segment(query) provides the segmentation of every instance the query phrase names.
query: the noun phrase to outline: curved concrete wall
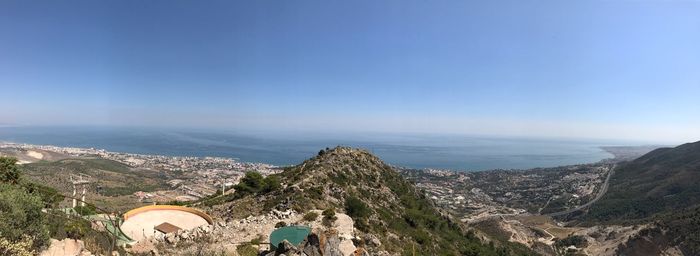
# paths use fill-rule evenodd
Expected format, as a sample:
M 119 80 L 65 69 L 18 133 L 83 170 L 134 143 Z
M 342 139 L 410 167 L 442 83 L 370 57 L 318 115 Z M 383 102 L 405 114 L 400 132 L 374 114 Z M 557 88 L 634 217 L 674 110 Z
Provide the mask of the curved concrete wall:
M 195 228 L 213 223 L 212 218 L 205 213 L 197 209 L 179 206 L 167 205 L 155 205 L 134 209 L 124 214 L 124 221 L 120 229 L 128 236 L 134 240 L 141 241 L 150 237 L 154 236 L 157 232 L 154 227 L 166 222 L 186 230 Z
M 145 206 L 139 208 L 133 209 L 127 212 L 123 215 L 123 219 L 126 220 L 131 217 L 140 213 L 156 210 L 174 210 L 188 212 L 199 216 L 207 220 L 208 224 L 213 224 L 213 219 L 207 214 L 197 209 L 182 206 L 170 205 L 151 205 Z

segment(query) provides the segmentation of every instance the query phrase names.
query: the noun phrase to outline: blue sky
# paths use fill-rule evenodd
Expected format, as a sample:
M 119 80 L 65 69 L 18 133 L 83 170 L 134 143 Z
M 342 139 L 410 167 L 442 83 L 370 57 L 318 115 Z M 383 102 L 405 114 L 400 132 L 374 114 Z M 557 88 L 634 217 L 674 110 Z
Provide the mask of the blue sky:
M 0 123 L 15 125 L 101 125 L 190 127 L 253 130 L 287 130 L 355 132 L 400 132 L 637 139 L 657 141 L 688 141 L 700 138 L 700 0 L 517 1 L 77 1 L 0 1 L 0 109 Z

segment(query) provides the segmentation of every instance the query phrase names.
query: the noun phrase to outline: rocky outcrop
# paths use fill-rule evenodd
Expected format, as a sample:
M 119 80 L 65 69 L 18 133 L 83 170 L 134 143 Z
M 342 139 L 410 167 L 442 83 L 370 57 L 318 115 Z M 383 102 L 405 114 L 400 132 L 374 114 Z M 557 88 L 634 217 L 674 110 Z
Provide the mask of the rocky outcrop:
M 83 241 L 79 240 L 71 239 L 67 238 L 62 240 L 51 239 L 51 243 L 50 247 L 46 250 L 40 253 L 40 256 L 83 256 L 94 255 L 86 250 Z
M 323 232 L 320 236 L 313 233 L 308 235 L 304 241 L 299 246 L 294 246 L 285 240 L 277 246 L 277 249 L 263 254 L 267 256 L 276 256 L 280 255 L 293 256 L 348 256 L 343 253 L 340 248 L 341 241 L 337 230 L 330 229 Z M 361 255 L 359 256 L 370 255 L 363 248 L 359 248 L 348 255 Z

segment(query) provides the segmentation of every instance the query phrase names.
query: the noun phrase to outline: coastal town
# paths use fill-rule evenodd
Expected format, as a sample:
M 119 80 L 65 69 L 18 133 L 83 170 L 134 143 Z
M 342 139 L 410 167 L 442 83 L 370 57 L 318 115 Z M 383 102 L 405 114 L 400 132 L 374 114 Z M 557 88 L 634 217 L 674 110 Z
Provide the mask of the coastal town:
M 527 214 L 548 214 L 577 207 L 593 199 L 615 162 L 626 159 L 631 155 L 639 154 L 623 147 L 610 150 L 616 157 L 595 163 L 547 168 L 538 168 L 526 170 L 496 170 L 477 172 L 458 172 L 449 170 L 397 168 L 401 174 L 410 180 L 438 205 L 448 210 L 466 222 L 472 222 L 493 216 Z M 242 162 L 232 158 L 150 155 L 107 151 L 103 149 L 53 146 L 3 142 L 0 146 L 0 154 L 17 157 L 21 165 L 43 160 L 54 160 L 77 158 L 101 158 L 124 164 L 133 169 L 148 172 L 154 172 L 165 178 L 166 186 L 152 191 L 135 191 L 130 195 L 140 202 L 192 201 L 226 191 L 234 185 L 249 171 L 256 171 L 264 175 L 281 172 L 282 168 L 270 164 Z
M 403 175 L 411 180 L 442 208 L 447 209 L 466 222 L 473 222 L 494 216 L 526 214 L 546 214 L 570 209 L 586 203 L 595 197 L 613 164 L 600 162 L 602 163 L 586 164 L 548 168 L 539 168 L 527 170 L 496 170 L 480 172 L 457 172 L 446 170 L 402 170 Z
M 459 217 L 465 222 L 472 223 L 495 217 L 525 215 L 544 215 L 555 216 L 586 205 L 599 198 L 600 193 L 616 164 L 634 159 L 661 146 L 649 145 L 645 146 L 632 146 L 600 147 L 614 156 L 594 163 L 522 170 L 494 170 L 474 172 L 458 172 L 450 170 L 426 169 L 399 169 L 403 176 L 410 180 L 438 205 Z
M 169 188 L 155 191 L 136 191 L 131 195 L 141 202 L 190 201 L 202 198 L 230 188 L 248 171 L 257 171 L 264 175 L 280 172 L 280 167 L 263 163 L 252 163 L 242 162 L 232 158 L 217 157 L 170 156 L 113 152 L 102 149 L 52 146 L 2 142 L 0 146 L 0 155 L 4 155 L 16 157 L 20 164 L 28 164 L 44 160 L 80 159 L 99 158 L 109 160 L 123 164 L 132 169 L 147 172 L 154 172 L 165 178 Z

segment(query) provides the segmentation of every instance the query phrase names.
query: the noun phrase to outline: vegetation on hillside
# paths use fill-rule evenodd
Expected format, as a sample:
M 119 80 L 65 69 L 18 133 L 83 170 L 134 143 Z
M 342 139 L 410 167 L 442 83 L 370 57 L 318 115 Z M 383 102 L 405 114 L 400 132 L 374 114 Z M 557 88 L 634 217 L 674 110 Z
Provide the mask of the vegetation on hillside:
M 0 255 L 32 255 L 49 245 L 49 238 L 62 239 L 67 238 L 82 239 L 90 250 L 97 253 L 106 253 L 106 248 L 110 247 L 111 238 L 108 234 L 92 229 L 91 223 L 77 216 L 69 216 L 57 206 L 64 198 L 57 190 L 31 182 L 22 175 L 22 170 L 16 163 L 16 159 L 12 158 L 0 157 L 0 198 Z M 94 206 L 90 205 L 76 209 L 81 214 L 87 215 L 96 213 Z
M 649 255 L 661 255 L 663 251 L 670 247 L 676 247 L 682 251 L 684 255 L 700 255 L 700 206 L 690 209 L 682 210 L 677 212 L 656 216 L 651 225 L 629 239 L 629 241 L 619 247 L 617 252 L 621 255 L 636 255 L 640 254 Z
M 611 179 L 608 191 L 601 200 L 594 204 L 584 219 L 590 223 L 632 223 L 650 220 L 654 215 L 668 213 L 700 204 L 700 151 L 700 142 L 695 142 L 682 145 L 675 148 L 664 148 L 655 150 L 631 162 L 624 164 L 617 168 Z
M 16 250 L 18 253 L 23 250 L 32 251 L 48 246 L 50 234 L 44 213 L 42 213 L 42 208 L 46 205 L 53 204 L 56 196 L 50 194 L 42 193 L 38 190 L 36 185 L 29 183 L 22 179 L 20 170 L 14 158 L 0 157 L 0 238 L 5 242 L 23 244 L 27 245 L 27 248 L 0 248 L 0 251 L 4 251 Z M 43 198 L 50 199 L 50 201 L 44 201 Z
M 8 183 L 4 183 L 0 185 L 0 236 L 10 242 L 19 242 L 23 240 L 24 236 L 29 236 L 31 239 L 31 248 L 36 249 L 48 246 L 49 232 L 44 214 L 41 212 L 43 205 L 41 197 L 27 192 L 24 188 Z
M 509 248 L 484 245 L 473 233 L 469 232 L 458 222 L 453 220 L 447 215 L 440 212 L 425 195 L 393 169 L 374 156 L 365 151 L 342 147 L 333 149 L 323 150 L 315 157 L 305 161 L 297 166 L 288 168 L 282 173 L 267 177 L 273 180 L 277 180 L 284 185 L 269 187 L 256 174 L 246 175 L 234 195 L 218 200 L 217 204 L 224 203 L 223 207 L 229 209 L 222 211 L 242 217 L 264 213 L 275 208 L 290 208 L 304 213 L 311 209 L 325 210 L 323 216 L 325 222 L 332 222 L 333 215 L 329 209 L 345 213 L 352 217 L 360 234 L 371 234 L 381 239 L 381 245 L 377 248 L 373 248 L 374 252 L 382 250 L 397 254 L 414 255 L 505 255 L 514 254 Z M 256 202 L 257 207 L 250 207 L 251 202 Z
M 114 161 L 100 158 L 81 158 L 79 159 L 65 159 L 53 162 L 43 161 L 27 164 L 23 166 L 26 176 L 32 180 L 39 182 L 58 189 L 65 193 L 70 192 L 70 188 L 68 179 L 71 174 L 83 174 L 95 177 L 99 177 L 99 184 L 102 189 L 98 192 L 104 196 L 111 196 L 130 195 L 137 191 L 152 191 L 169 188 L 166 182 L 167 178 L 163 172 L 159 172 L 144 170 L 136 170 L 131 168 L 127 165 Z
M 700 185 L 700 142 L 695 142 L 682 145 L 675 148 L 664 148 L 655 150 L 633 161 L 620 166 L 611 179 L 609 189 L 602 199 L 592 206 L 588 213 L 582 217 L 584 223 L 594 225 L 603 223 L 614 224 L 651 224 L 650 226 L 632 238 L 625 244 L 620 246 L 618 253 L 626 255 L 633 255 L 641 253 L 650 254 L 659 254 L 667 247 L 677 246 L 687 255 L 700 255 Z

